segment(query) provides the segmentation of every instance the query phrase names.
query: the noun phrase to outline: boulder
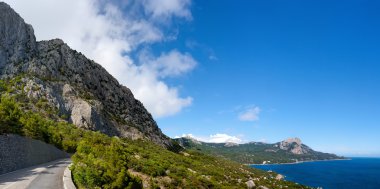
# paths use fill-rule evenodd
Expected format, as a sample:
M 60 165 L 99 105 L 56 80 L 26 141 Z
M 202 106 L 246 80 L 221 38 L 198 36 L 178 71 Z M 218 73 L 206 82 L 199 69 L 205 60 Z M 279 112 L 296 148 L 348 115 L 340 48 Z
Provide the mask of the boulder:
M 284 176 L 280 174 L 279 174 L 274 178 L 277 180 L 283 180 L 284 178 Z
M 247 188 L 250 189 L 254 188 L 256 186 L 254 182 L 252 181 L 254 180 L 250 180 L 246 182 Z

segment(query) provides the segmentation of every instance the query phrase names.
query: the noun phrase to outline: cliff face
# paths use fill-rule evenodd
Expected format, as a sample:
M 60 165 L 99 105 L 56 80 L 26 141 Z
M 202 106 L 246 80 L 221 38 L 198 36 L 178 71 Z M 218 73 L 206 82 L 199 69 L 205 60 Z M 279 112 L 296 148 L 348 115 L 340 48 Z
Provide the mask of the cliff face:
M 302 141 L 298 138 L 290 138 L 280 142 L 278 145 L 280 149 L 289 151 L 294 154 L 306 154 L 312 151 L 308 146 L 302 144 Z
M 4 67 L 7 62 L 17 62 L 25 60 L 32 56 L 35 52 L 36 46 L 36 41 L 32 27 L 24 22 L 23 19 L 6 4 L 0 1 L 0 69 Z
M 42 100 L 55 109 L 58 117 L 74 124 L 79 127 L 92 130 L 100 131 L 111 136 L 127 137 L 134 139 L 146 139 L 165 147 L 172 147 L 172 141 L 161 132 L 151 115 L 144 107 L 142 103 L 135 99 L 131 91 L 126 87 L 119 84 L 117 80 L 98 64 L 88 59 L 80 53 L 72 49 L 61 40 L 57 39 L 37 42 L 34 35 L 32 27 L 24 22 L 24 20 L 16 13 L 7 4 L 0 2 L 0 79 L 10 79 L 19 76 L 23 87 L 15 92 L 26 94 L 27 98 L 32 99 L 35 101 Z

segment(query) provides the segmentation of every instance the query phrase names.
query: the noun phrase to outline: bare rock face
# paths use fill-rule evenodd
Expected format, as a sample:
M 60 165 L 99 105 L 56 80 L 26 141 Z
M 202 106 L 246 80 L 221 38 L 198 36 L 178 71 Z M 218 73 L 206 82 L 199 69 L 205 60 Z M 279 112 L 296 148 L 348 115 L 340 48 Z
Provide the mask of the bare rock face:
M 71 119 L 72 123 L 78 126 L 78 127 L 91 128 L 91 125 L 97 124 L 92 120 L 92 113 L 94 112 L 93 109 L 90 104 L 83 100 L 79 99 L 74 101 L 71 113 Z
M 44 100 L 52 107 L 58 109 L 58 115 L 79 127 L 91 130 L 101 131 L 107 135 L 149 140 L 162 146 L 170 148 L 173 144 L 170 138 L 169 138 L 161 132 L 152 116 L 145 108 L 141 102 L 135 99 L 130 89 L 122 85 L 100 65 L 88 59 L 83 55 L 77 51 L 73 50 L 60 39 L 36 42 L 32 27 L 24 22 L 24 20 L 6 4 L 0 2 L 0 78 L 5 79 L 13 78 L 16 76 L 22 76 L 22 80 L 25 84 L 24 91 L 28 98 L 38 100 Z
M 224 146 L 227 147 L 239 146 L 239 144 L 237 143 L 230 142 L 226 142 Z
M 280 149 L 289 151 L 294 154 L 304 154 L 308 153 L 311 149 L 308 147 L 302 144 L 302 141 L 298 138 L 290 138 L 285 140 L 281 142 L 280 141 L 279 147 Z
M 190 136 L 187 136 L 183 137 L 174 139 L 178 142 L 178 144 L 181 146 L 185 148 L 187 146 L 192 144 L 192 143 L 200 145 L 202 145 L 202 142 L 197 140 L 198 139 L 193 138 Z
M 13 11 L 10 6 L 0 1 L 0 69 L 4 68 L 7 62 L 13 62 L 18 63 L 22 61 L 27 60 L 35 53 L 36 46 L 36 42 L 32 26 L 28 25 L 24 21 L 17 13 Z
M 298 138 L 289 138 L 283 141 L 281 141 L 280 146 L 279 145 L 280 149 L 285 150 L 287 150 L 292 147 L 293 144 L 298 145 L 296 146 L 300 146 L 302 143 L 300 139 Z

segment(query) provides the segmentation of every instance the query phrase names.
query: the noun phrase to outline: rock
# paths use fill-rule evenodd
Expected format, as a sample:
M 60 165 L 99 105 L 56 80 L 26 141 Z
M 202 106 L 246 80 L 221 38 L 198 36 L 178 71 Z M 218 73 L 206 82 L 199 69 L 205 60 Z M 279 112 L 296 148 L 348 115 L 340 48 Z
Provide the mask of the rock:
M 5 79 L 23 74 L 22 80 L 25 85 L 24 91 L 29 99 L 46 101 L 49 106 L 58 109 L 58 115 L 65 115 L 65 120 L 74 124 L 79 127 L 102 132 L 110 136 L 116 136 L 134 139 L 145 139 L 167 148 L 172 148 L 174 145 L 170 138 L 162 133 L 152 116 L 145 108 L 141 102 L 135 99 L 130 89 L 122 85 L 100 65 L 88 59 L 83 55 L 72 49 L 60 39 L 36 42 L 32 27 L 24 22 L 24 20 L 11 8 L 7 4 L 0 2 L 0 78 Z
M 280 149 L 289 151 L 294 154 L 305 154 L 311 151 L 312 150 L 308 147 L 302 144 L 302 141 L 298 138 L 289 138 L 279 143 L 279 147 Z
M 293 144 L 298 145 L 296 146 L 300 146 L 302 143 L 300 139 L 298 138 L 289 138 L 285 140 L 280 142 L 280 146 L 279 144 L 280 149 L 284 150 L 288 150 L 291 146 Z
M 165 171 L 165 174 L 168 175 L 170 174 L 170 170 L 169 169 Z
M 96 130 L 91 126 L 98 124 L 100 123 L 93 123 L 97 121 L 93 120 L 94 117 L 91 115 L 96 113 L 93 109 L 89 103 L 81 99 L 80 99 L 73 101 L 73 105 L 71 113 L 71 119 L 72 123 L 82 128 L 91 129 Z
M 10 6 L 3 2 L 0 2 L 0 69 L 2 69 L 10 62 L 18 64 L 20 62 L 31 59 L 31 56 L 35 55 L 36 47 L 36 42 L 33 29 L 31 25 L 25 23 L 24 21 Z
M 187 157 L 191 155 L 185 152 L 183 152 L 183 155 Z
M 254 180 L 250 180 L 246 182 L 247 188 L 250 189 L 255 187 L 256 186 L 254 182 L 252 181 Z
M 184 137 L 184 138 L 189 140 L 196 144 L 202 144 L 202 142 L 197 140 L 197 139 L 194 138 L 188 135 Z
M 175 139 L 178 143 L 181 146 L 185 148 L 187 146 L 193 143 L 196 144 L 202 145 L 202 142 L 199 141 L 195 139 L 190 136 L 187 136 L 183 137 Z
M 193 174 L 197 173 L 197 172 L 189 168 L 187 168 L 189 172 L 193 173 Z
M 211 176 L 209 175 L 202 175 L 200 176 L 208 180 L 211 180 Z
M 283 180 L 284 178 L 284 176 L 280 174 L 279 174 L 274 178 L 277 180 Z

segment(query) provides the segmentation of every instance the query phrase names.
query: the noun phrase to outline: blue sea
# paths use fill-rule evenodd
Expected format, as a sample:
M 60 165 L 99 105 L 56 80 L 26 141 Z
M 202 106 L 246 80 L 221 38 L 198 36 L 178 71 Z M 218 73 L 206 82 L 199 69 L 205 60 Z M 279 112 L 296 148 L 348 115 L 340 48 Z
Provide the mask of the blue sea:
M 321 187 L 324 189 L 380 189 L 380 158 L 352 158 L 349 160 L 323 161 L 307 162 L 295 164 L 267 165 L 252 165 L 253 167 L 265 170 L 271 170 L 284 175 L 286 180 L 293 181 L 302 184 L 315 187 Z

